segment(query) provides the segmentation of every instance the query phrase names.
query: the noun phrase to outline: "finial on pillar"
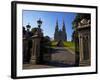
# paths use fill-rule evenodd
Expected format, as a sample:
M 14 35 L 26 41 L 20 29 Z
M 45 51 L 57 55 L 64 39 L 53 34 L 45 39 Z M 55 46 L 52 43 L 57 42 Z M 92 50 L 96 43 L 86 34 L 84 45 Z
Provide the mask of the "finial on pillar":
M 40 17 L 39 20 L 37 22 L 39 29 L 41 27 L 42 23 L 42 21 Z
M 31 27 L 29 22 L 27 26 L 26 24 L 26 26 L 28 32 Z

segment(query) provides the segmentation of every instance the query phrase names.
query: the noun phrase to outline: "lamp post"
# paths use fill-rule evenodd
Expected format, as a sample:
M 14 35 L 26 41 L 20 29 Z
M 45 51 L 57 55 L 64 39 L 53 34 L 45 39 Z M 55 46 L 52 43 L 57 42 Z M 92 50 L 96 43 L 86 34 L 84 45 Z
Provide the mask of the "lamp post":
M 38 28 L 40 28 L 42 24 L 42 22 L 40 18 L 37 22 L 38 26 Z
M 30 24 L 26 25 L 27 30 L 28 32 L 31 27 L 30 25 L 29 25 Z

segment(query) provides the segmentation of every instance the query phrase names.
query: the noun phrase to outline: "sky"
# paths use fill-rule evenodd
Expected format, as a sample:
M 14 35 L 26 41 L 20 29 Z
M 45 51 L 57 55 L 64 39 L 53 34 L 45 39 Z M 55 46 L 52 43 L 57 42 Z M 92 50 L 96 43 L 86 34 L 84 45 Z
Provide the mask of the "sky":
M 63 24 L 63 20 L 65 22 L 65 26 L 67 35 L 67 40 L 70 41 L 71 41 L 72 37 L 72 31 L 73 33 L 72 25 L 72 21 L 75 19 L 76 13 L 64 12 L 57 12 L 45 11 L 41 11 L 27 10 L 23 10 L 23 17 L 22 15 L 23 19 L 23 25 L 21 25 L 25 27 L 27 24 L 31 25 L 31 28 L 37 27 L 37 19 L 38 21 L 40 17 L 42 21 L 43 22 L 41 27 L 43 31 L 44 35 L 44 36 L 48 36 L 53 39 L 54 38 L 54 34 L 55 30 L 56 22 L 58 19 L 58 25 L 59 29 L 62 29 Z

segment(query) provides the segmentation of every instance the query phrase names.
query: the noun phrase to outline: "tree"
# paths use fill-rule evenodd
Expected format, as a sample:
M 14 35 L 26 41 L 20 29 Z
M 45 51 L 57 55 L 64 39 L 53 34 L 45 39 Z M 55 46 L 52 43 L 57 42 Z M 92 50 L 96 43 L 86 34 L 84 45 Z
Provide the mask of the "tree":
M 23 35 L 25 35 L 26 31 L 24 25 L 23 28 Z
M 38 28 L 32 28 L 31 31 L 34 35 L 35 33 L 36 32 Z
M 73 28 L 75 31 L 78 26 L 78 23 L 83 19 L 90 19 L 91 18 L 90 14 L 82 13 L 77 13 L 76 17 L 75 18 L 72 23 L 73 25 L 72 29 Z

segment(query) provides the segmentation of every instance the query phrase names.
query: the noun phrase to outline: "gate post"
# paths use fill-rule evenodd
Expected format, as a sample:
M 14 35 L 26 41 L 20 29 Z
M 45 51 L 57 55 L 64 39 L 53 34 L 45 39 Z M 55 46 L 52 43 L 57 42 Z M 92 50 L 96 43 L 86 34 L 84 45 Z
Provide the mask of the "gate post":
M 32 36 L 32 51 L 30 63 L 35 64 L 37 64 L 41 62 L 40 59 L 40 43 L 42 35 L 41 31 L 38 27 L 38 29 L 35 34 L 36 35 Z

